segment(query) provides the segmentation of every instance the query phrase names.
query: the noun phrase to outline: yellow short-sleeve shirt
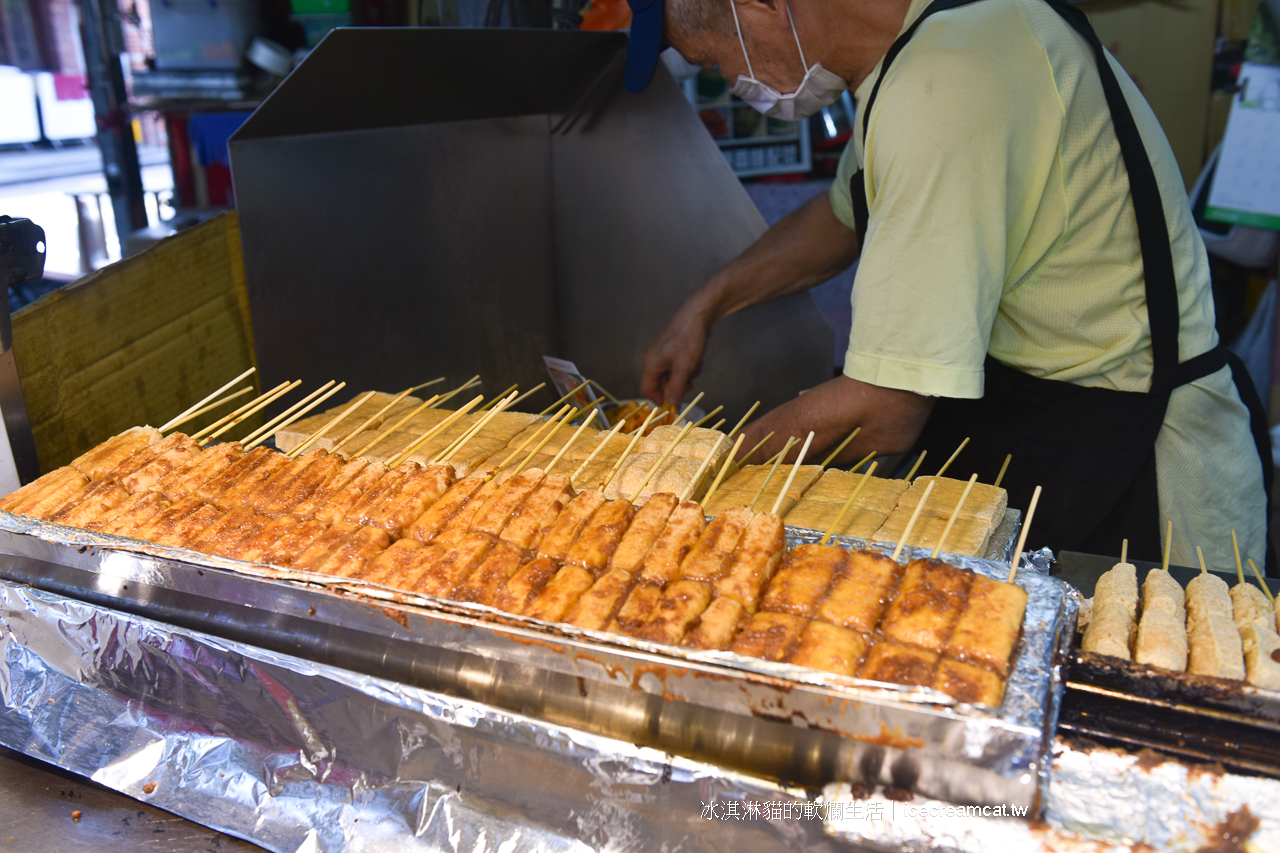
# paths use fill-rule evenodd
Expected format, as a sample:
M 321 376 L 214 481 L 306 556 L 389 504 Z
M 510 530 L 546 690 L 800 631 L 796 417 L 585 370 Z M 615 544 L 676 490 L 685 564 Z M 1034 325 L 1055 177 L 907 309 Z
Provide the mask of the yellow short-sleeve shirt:
M 1042 0 L 982 0 L 928 17 L 885 73 L 863 142 L 865 102 L 881 72 L 878 66 L 857 90 L 858 117 L 829 196 L 838 219 L 853 228 L 849 181 L 862 167 L 869 212 L 867 239 L 852 293 L 852 327 L 844 372 L 857 380 L 934 396 L 981 397 L 985 355 L 1038 377 L 1127 391 L 1148 390 L 1152 363 L 1142 266 L 1129 185 L 1090 47 Z M 1230 559 L 1229 530 L 1234 527 L 1255 559 L 1263 554 L 1266 524 L 1260 467 L 1249 431 L 1247 413 L 1226 369 L 1174 392 L 1156 448 L 1161 517 L 1175 520 L 1174 561 L 1193 563 L 1196 543 L 1215 559 Z M 1155 116 L 1123 69 L 1110 56 L 1157 176 L 1171 238 L 1180 309 L 1179 357 L 1186 361 L 1217 344 L 1207 256 L 1193 220 L 1177 163 Z M 906 29 L 928 5 L 928 0 L 913 0 L 902 28 Z

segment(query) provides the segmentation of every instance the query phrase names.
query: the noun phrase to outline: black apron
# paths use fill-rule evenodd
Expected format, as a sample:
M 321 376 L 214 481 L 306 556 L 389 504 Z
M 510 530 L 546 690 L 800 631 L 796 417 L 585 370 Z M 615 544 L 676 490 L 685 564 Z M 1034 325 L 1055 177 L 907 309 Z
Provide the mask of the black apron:
M 1250 413 L 1251 429 L 1262 465 L 1268 520 L 1272 473 L 1270 438 L 1261 402 L 1242 361 L 1220 345 L 1180 365 L 1178 359 L 1179 309 L 1170 240 L 1156 178 L 1120 85 L 1087 18 L 1081 11 L 1058 0 L 1045 1 L 1091 45 L 1129 180 L 1142 258 L 1153 355 L 1152 383 L 1149 392 L 1123 392 L 1034 377 L 988 357 L 985 362 L 985 391 L 981 400 L 939 398 L 916 446 L 937 453 L 942 461 L 967 436 L 971 440 L 956 467 L 991 483 L 1009 453 L 1014 457 L 1003 481 L 1012 507 L 1027 507 L 1036 484 L 1044 486 L 1035 521 L 1033 542 L 1051 544 L 1054 548 L 1101 554 L 1117 554 L 1122 539 L 1128 537 L 1130 557 L 1159 562 L 1162 548 L 1156 481 L 1155 444 L 1173 390 L 1230 366 L 1237 390 Z M 977 0 L 935 0 L 889 49 L 863 112 L 863 141 L 877 94 L 888 68 L 927 17 Z M 860 248 L 865 249 L 868 208 L 862 169 L 852 177 L 850 190 Z M 1276 572 L 1269 539 L 1266 560 L 1268 575 Z

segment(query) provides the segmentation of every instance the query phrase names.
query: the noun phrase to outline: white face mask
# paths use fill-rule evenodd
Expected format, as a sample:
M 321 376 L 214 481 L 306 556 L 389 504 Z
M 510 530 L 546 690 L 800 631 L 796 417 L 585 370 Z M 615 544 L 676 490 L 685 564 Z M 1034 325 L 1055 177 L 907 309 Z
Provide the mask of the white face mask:
M 791 121 L 807 118 L 836 101 L 848 87 L 848 82 L 818 63 L 808 67 L 788 8 L 788 16 L 803 66 L 807 68 L 804 78 L 794 93 L 782 94 L 770 86 L 756 79 L 747 53 L 736 11 L 736 0 L 729 0 L 748 69 L 748 76 L 740 75 L 729 91 L 766 116 Z

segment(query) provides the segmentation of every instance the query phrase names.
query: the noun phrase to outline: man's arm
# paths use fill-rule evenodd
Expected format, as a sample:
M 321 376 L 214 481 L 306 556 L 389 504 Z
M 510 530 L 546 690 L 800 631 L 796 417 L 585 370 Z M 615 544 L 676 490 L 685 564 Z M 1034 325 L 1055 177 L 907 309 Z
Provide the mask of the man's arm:
M 642 393 L 654 401 L 678 404 L 699 368 L 711 326 L 724 317 L 763 302 L 813 287 L 845 269 L 858 257 L 859 248 L 855 232 L 835 217 L 828 193 L 819 194 L 768 230 L 750 247 L 691 295 L 645 351 L 641 388 Z
M 863 427 L 858 435 L 837 458 L 836 463 L 845 463 L 860 459 L 873 450 L 882 455 L 902 453 L 910 449 L 921 431 L 933 407 L 935 398 L 900 390 L 883 388 L 841 375 L 812 389 L 761 417 L 744 429 L 743 453 L 772 431 L 775 436 L 749 461 L 759 463 L 781 450 L 788 437 L 794 436 L 802 441 L 810 431 L 816 433 L 806 460 L 815 464 L 822 459 L 821 452 L 837 445 L 857 426 Z M 794 461 L 801 445 L 797 444 L 787 457 Z

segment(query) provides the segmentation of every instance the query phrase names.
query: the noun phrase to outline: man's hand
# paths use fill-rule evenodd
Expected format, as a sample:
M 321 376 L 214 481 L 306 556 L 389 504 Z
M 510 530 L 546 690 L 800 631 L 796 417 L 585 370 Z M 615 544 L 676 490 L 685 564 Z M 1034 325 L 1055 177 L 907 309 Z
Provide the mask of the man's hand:
M 689 386 L 700 370 L 711 322 L 702 313 L 687 304 L 672 319 L 663 330 L 647 347 L 644 355 L 641 385 L 641 393 L 659 405 L 666 403 L 678 406 Z

